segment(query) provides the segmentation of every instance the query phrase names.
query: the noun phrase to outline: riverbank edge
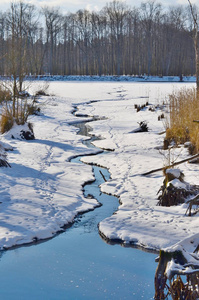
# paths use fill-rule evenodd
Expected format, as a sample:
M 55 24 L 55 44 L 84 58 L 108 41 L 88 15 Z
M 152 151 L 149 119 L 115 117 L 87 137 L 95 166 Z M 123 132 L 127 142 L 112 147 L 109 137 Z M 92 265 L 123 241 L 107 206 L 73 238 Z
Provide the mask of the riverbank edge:
M 187 83 L 195 83 L 196 81 L 196 77 L 194 76 L 182 76 L 184 75 L 176 76 L 164 76 L 132 75 L 80 75 L 28 75 L 30 76 L 26 76 L 24 80 L 31 81 L 35 80 L 48 81 L 90 81 L 115 82 L 152 82 L 156 83 L 160 82 L 161 83 L 166 82 L 170 83 L 174 82 Z M 0 80 L 10 80 L 10 77 L 5 75 L 0 75 Z

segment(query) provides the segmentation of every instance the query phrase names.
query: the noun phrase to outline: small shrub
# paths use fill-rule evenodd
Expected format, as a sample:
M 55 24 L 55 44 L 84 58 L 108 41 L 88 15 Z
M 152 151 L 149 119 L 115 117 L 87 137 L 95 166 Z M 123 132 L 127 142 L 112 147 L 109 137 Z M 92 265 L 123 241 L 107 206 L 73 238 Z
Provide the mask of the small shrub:
M 147 106 L 150 104 L 147 102 L 146 103 L 146 104 L 141 105 L 135 104 L 134 107 L 137 111 L 138 112 L 142 110 Z
M 45 92 L 47 91 L 42 90 L 38 90 L 35 95 L 38 96 L 47 96 L 49 95 Z
M 42 96 L 49 96 L 48 92 L 47 92 L 49 88 L 49 83 L 47 82 L 45 83 L 41 86 L 39 88 L 35 93 L 35 97 Z
M 4 101 L 8 101 L 12 99 L 12 95 L 9 89 L 6 88 L 2 85 L 4 84 L 0 84 L 0 103 L 2 103 Z
M 40 108 L 32 104 L 30 105 L 28 105 L 28 114 L 31 115 L 39 115 L 40 113 Z
M 140 127 L 140 130 L 143 132 L 148 132 L 148 126 L 146 121 L 142 121 L 138 123 Z
M 29 106 L 26 99 L 24 99 L 26 100 L 18 99 L 15 110 L 15 114 L 14 118 L 17 125 L 24 125 L 27 120 L 27 119 L 29 115 Z
M 141 106 L 139 104 L 137 107 L 137 111 L 138 113 L 141 109 Z
M 181 204 L 185 202 L 188 197 L 197 195 L 198 193 L 198 187 L 187 183 L 184 180 L 184 174 L 179 170 L 180 171 L 173 169 L 166 169 L 165 171 L 164 169 L 165 180 L 164 178 L 163 184 L 158 192 L 158 194 L 160 193 L 159 197 L 158 195 L 158 200 L 159 200 L 157 205 L 162 206 L 167 206 L 167 207 Z M 172 182 L 175 178 L 179 183 L 183 183 L 182 186 L 175 186 Z

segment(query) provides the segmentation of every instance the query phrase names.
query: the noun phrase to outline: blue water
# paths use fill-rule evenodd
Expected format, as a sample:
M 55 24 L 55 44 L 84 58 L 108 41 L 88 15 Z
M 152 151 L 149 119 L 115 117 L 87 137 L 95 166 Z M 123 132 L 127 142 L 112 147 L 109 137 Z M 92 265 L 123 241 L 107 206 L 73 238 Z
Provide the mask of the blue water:
M 133 299 L 153 299 L 154 293 L 154 277 L 156 266 L 155 260 L 156 254 L 149 253 L 136 249 L 123 247 L 119 245 L 109 245 L 98 235 L 98 224 L 101 220 L 110 215 L 117 210 L 118 204 L 117 198 L 100 193 L 98 186 L 103 180 L 99 169 L 108 180 L 109 175 L 107 170 L 102 168 L 94 167 L 96 180 L 93 184 L 85 186 L 85 194 L 93 194 L 103 205 L 95 210 L 78 217 L 73 225 L 63 233 L 58 235 L 54 238 L 42 243 L 30 246 L 18 248 L 3 252 L 0 261 L 0 299 L 6 300 L 9 299 L 15 300 L 32 299 L 36 300 L 45 299 L 67 299 L 71 300 L 76 299 L 90 299 L 95 300 L 100 299 L 112 299 L 116 300 Z

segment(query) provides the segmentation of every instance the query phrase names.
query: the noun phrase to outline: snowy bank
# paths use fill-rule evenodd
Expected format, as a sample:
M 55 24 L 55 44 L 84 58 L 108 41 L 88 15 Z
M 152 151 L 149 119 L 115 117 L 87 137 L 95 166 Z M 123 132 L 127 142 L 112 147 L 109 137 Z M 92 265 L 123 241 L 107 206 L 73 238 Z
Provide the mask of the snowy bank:
M 100 232 L 108 239 L 118 239 L 126 243 L 135 243 L 144 247 L 158 249 L 172 245 L 188 235 L 197 234 L 197 215 L 190 218 L 185 215 L 187 204 L 171 207 L 163 207 L 157 206 L 157 193 L 164 179 L 161 172 L 155 173 L 149 176 L 141 176 L 144 172 L 158 167 L 162 167 L 167 154 L 161 150 L 164 136 L 158 133 L 164 131 L 164 121 L 158 121 L 158 116 L 163 112 L 167 115 L 166 96 L 174 90 L 187 86 L 183 83 L 170 84 L 166 83 L 155 83 L 109 82 L 63 82 L 50 82 L 50 92 L 57 96 L 51 97 L 41 97 L 40 103 L 43 116 L 32 116 L 29 121 L 33 122 L 35 138 L 34 142 L 17 139 L 12 139 L 10 132 L 2 136 L 1 141 L 11 146 L 14 151 L 9 151 L 7 158 L 12 168 L 0 168 L 1 183 L 0 226 L 0 245 L 1 249 L 53 236 L 56 232 L 60 231 L 65 224 L 72 222 L 77 214 L 93 208 L 99 203 L 94 199 L 88 199 L 84 197 L 82 187 L 86 181 L 94 180 L 90 164 L 96 164 L 108 168 L 111 174 L 111 180 L 101 185 L 101 191 L 118 196 L 121 204 L 115 214 L 100 222 L 99 227 Z M 71 158 L 79 155 L 96 154 L 97 149 L 89 149 L 81 142 L 86 138 L 76 135 L 77 129 L 71 125 L 78 120 L 72 113 L 74 105 L 78 107 L 78 114 L 101 117 L 104 119 L 88 123 L 93 129 L 92 133 L 104 139 L 93 142 L 97 147 L 114 150 L 99 156 L 93 155 L 81 158 L 87 164 L 81 165 L 70 162 Z M 193 184 L 198 182 L 198 165 L 190 164 L 183 164 L 182 169 L 185 175 L 185 180 Z M 141 121 L 146 121 L 150 132 L 133 133 Z M 150 104 L 138 113 L 135 109 L 135 104 L 144 104 L 147 100 Z M 179 150 L 181 159 L 187 156 L 187 149 L 183 148 Z M 148 109 L 153 106 L 153 110 Z
M 199 272 L 199 257 L 198 252 L 199 238 L 199 234 L 196 234 L 192 236 L 184 239 L 172 246 L 164 249 L 165 252 L 171 253 L 178 252 L 182 253 L 183 256 L 185 260 L 186 261 L 184 265 L 175 262 L 173 259 L 169 262 L 168 261 L 167 267 L 165 273 L 168 279 L 171 279 L 175 274 L 184 275 L 191 274 L 195 272 Z
M 63 226 L 72 222 L 77 214 L 92 209 L 99 204 L 93 199 L 88 199 L 83 196 L 83 186 L 85 182 L 93 180 L 93 174 L 90 166 L 82 165 L 80 169 L 79 164 L 70 162 L 71 158 L 78 155 L 91 153 L 91 149 L 87 149 L 82 143 L 83 137 L 76 135 L 77 129 L 69 125 L 67 121 L 72 122 L 76 119 L 71 114 L 71 104 L 67 105 L 66 100 L 59 98 L 43 97 L 40 104 L 44 115 L 31 117 L 30 120 L 33 124 L 36 139 L 32 141 L 26 141 L 22 139 L 17 131 L 23 129 L 19 126 L 15 127 L 10 131 L 1 137 L 1 141 L 9 145 L 14 150 L 8 152 L 8 158 L 11 168 L 0 168 L 1 184 L 0 193 L 1 197 L 0 210 L 0 249 L 31 242 L 37 240 L 51 237 L 56 233 L 63 230 Z M 92 154 L 96 152 L 94 148 Z
M 89 164 L 95 164 L 109 168 L 111 175 L 111 180 L 102 184 L 101 191 L 115 195 L 119 198 L 121 204 L 115 214 L 99 223 L 99 229 L 103 236 L 110 240 L 119 240 L 122 242 L 136 244 L 151 249 L 159 249 L 171 245 L 187 236 L 197 233 L 198 216 L 196 215 L 190 218 L 185 215 L 187 204 L 183 204 L 178 206 L 166 207 L 157 206 L 157 193 L 164 179 L 161 171 L 147 176 L 142 176 L 143 173 L 157 167 L 163 167 L 165 162 L 164 159 L 169 153 L 161 149 L 164 136 L 159 134 L 164 130 L 164 122 L 158 121 L 158 115 L 163 111 L 167 115 L 167 106 L 163 106 L 159 105 L 154 111 L 149 110 L 149 107 L 156 104 L 154 98 L 149 97 L 149 101 L 150 105 L 137 113 L 134 107 L 136 103 L 144 103 L 147 99 L 134 99 L 130 98 L 128 92 L 124 89 L 119 100 L 91 103 L 88 107 L 84 106 L 79 109 L 81 113 L 98 115 L 107 118 L 91 124 L 93 128 L 93 134 L 105 138 L 94 143 L 97 147 L 115 150 L 93 158 L 91 156 L 82 158 L 82 161 Z M 197 184 L 199 166 L 186 163 L 180 167 L 185 175 L 185 180 L 192 184 Z M 149 132 L 136 133 L 132 133 L 132 130 L 136 129 L 139 122 L 145 120 L 149 127 Z M 188 155 L 187 149 L 183 147 L 177 150 L 176 156 L 182 159 Z

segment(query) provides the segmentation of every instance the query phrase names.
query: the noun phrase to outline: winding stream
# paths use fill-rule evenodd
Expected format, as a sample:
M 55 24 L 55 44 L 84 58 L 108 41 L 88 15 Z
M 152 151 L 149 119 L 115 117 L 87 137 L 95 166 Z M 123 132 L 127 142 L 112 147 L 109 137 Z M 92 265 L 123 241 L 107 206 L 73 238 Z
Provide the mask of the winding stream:
M 84 188 L 85 195 L 92 194 L 102 205 L 94 210 L 79 216 L 73 225 L 63 233 L 48 241 L 27 247 L 18 248 L 2 253 L 0 265 L 0 299 L 17 299 L 21 300 L 26 299 L 46 299 L 48 300 L 67 299 L 71 300 L 78 299 L 112 299 L 116 300 L 121 299 L 144 299 L 146 300 L 153 299 L 154 293 L 154 277 L 156 265 L 155 260 L 156 255 L 136 249 L 122 247 L 119 245 L 110 245 L 104 242 L 100 237 L 98 233 L 98 223 L 106 217 L 111 215 L 118 208 L 118 199 L 112 196 L 100 193 L 99 185 L 104 181 L 100 171 L 106 179 L 110 178 L 107 170 L 99 167 L 93 166 L 93 170 L 96 180 L 91 184 L 87 184 Z M 80 158 L 76 158 L 72 161 L 78 162 Z

